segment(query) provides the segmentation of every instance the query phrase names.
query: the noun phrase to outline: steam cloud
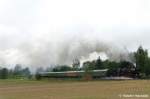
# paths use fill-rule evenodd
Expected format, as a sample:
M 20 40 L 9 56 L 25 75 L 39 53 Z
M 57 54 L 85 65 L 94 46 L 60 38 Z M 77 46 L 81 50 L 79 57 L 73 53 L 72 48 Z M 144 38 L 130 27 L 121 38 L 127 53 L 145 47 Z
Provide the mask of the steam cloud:
M 89 56 L 90 54 L 95 52 L 98 53 L 105 53 L 108 59 L 114 61 L 120 61 L 120 59 L 125 60 L 130 60 L 130 58 L 127 51 L 123 49 L 121 49 L 115 46 L 114 47 L 112 43 L 108 43 L 102 42 L 99 40 L 93 39 L 95 40 L 91 40 L 83 38 L 73 39 L 75 38 L 71 38 L 58 42 L 54 43 L 48 42 L 38 42 L 33 44 L 31 43 L 26 43 L 22 44 L 16 48 L 0 51 L 0 61 L 1 65 L 10 65 L 21 64 L 34 68 L 42 66 L 43 67 L 49 66 L 53 64 L 68 64 L 68 65 L 72 64 L 72 61 L 76 58 L 80 60 L 87 58 L 89 58 Z

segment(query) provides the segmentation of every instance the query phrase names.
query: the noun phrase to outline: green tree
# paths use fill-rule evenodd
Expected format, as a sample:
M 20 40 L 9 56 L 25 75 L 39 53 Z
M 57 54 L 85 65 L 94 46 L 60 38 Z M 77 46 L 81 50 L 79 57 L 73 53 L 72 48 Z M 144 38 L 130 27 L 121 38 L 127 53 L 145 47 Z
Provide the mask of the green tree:
M 60 72 L 67 71 L 71 71 L 73 69 L 71 67 L 66 65 L 61 65 L 63 66 L 58 66 L 54 67 L 52 71 L 55 72 Z
M 104 69 L 109 68 L 109 65 L 110 61 L 109 60 L 105 60 L 104 62 L 103 60 L 103 67 Z
M 16 76 L 20 76 L 21 74 L 22 68 L 21 64 L 16 64 L 15 68 L 14 66 L 13 75 Z
M 104 69 L 102 61 L 100 57 L 98 57 L 98 59 L 96 61 L 95 65 L 95 69 Z
M 3 79 L 7 79 L 8 77 L 8 69 L 6 68 L 2 68 L 0 71 L 0 78 Z
M 35 74 L 35 79 L 37 80 L 41 80 L 42 78 L 40 74 L 38 73 Z
M 148 51 L 143 49 L 143 48 L 144 47 L 140 46 L 137 51 L 136 53 L 135 51 L 134 57 L 135 55 L 136 68 L 141 74 L 145 74 L 146 72 L 146 68 L 148 64 L 149 63 L 147 63 L 149 59 L 148 58 Z
M 22 69 L 21 74 L 23 77 L 30 78 L 31 74 L 30 70 L 27 66 L 26 68 Z
M 119 76 L 118 71 L 118 70 L 120 67 L 120 63 L 118 63 L 114 61 L 113 62 L 109 62 L 108 71 L 107 72 L 107 76 Z
M 95 69 L 94 65 L 95 67 L 95 61 L 89 62 L 91 61 L 87 61 L 83 63 L 83 68 L 82 66 L 83 70 L 94 70 Z
M 146 61 L 144 68 L 145 75 L 148 77 L 149 76 L 150 78 L 150 59 L 149 57 Z

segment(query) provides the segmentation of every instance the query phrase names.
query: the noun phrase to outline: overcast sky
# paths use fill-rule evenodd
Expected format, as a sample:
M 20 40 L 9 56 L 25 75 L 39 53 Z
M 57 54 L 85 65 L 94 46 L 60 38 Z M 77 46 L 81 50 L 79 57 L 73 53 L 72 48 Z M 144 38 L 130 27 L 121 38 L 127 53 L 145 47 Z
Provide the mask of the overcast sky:
M 0 0 L 0 58 L 3 59 L 2 56 L 13 56 L 18 47 L 21 47 L 26 45 L 31 44 L 35 46 L 39 43 L 47 42 L 53 44 L 57 42 L 60 42 L 65 39 L 65 40 L 74 37 L 78 38 L 79 37 L 83 37 L 87 39 L 98 39 L 105 42 L 110 42 L 118 46 L 122 47 L 126 46 L 127 49 L 131 50 L 135 50 L 139 45 L 143 45 L 145 48 L 150 49 L 149 39 L 150 35 L 150 0 Z M 6 54 L 8 55 L 3 55 Z

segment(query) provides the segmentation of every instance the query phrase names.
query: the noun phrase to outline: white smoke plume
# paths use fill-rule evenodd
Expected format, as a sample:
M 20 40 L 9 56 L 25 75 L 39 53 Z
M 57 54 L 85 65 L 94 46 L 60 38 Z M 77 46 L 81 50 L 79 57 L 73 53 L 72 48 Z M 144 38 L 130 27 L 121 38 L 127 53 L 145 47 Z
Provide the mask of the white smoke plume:
M 91 39 L 81 38 L 81 37 L 76 39 L 72 37 L 72 38 L 64 40 L 62 40 L 59 42 L 52 43 L 49 41 L 45 42 L 41 41 L 32 43 L 23 43 L 18 46 L 18 47 L 6 50 L 1 50 L 0 53 L 0 64 L 3 65 L 9 65 L 22 64 L 26 66 L 28 66 L 32 68 L 43 67 L 45 67 L 56 64 L 63 64 L 71 65 L 74 59 L 76 58 L 80 60 L 88 58 L 90 54 L 95 52 L 98 53 L 102 53 L 106 54 L 106 55 L 109 60 L 116 61 L 120 61 L 120 59 L 126 60 L 130 60 L 130 58 L 127 51 L 124 50 L 115 46 L 111 43 L 102 42 L 102 41 L 95 39 Z

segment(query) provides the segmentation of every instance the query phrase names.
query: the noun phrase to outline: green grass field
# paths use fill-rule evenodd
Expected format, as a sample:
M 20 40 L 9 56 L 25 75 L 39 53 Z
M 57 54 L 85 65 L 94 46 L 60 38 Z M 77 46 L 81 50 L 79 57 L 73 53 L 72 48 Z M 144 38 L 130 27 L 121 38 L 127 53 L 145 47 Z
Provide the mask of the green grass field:
M 12 80 L 0 80 L 0 99 L 150 99 L 150 97 L 140 98 L 134 97 L 130 98 L 120 97 L 119 95 L 127 94 L 138 95 L 150 95 L 150 81 L 148 80 L 139 80 L 119 81 L 91 81 L 87 82 L 83 81 L 34 81 L 16 80 L 18 81 Z

